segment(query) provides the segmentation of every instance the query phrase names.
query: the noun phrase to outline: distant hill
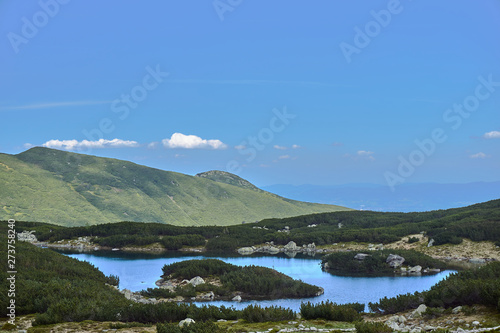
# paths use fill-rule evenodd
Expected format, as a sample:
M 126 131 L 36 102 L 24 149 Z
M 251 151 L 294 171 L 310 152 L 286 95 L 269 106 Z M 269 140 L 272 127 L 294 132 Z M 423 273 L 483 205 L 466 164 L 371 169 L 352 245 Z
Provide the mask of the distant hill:
M 247 181 L 229 173 L 211 171 L 197 177 L 151 168 L 120 160 L 80 154 L 46 148 L 36 147 L 16 155 L 0 154 L 0 219 L 14 218 L 20 220 L 46 222 L 67 226 L 88 225 L 122 221 L 151 222 L 159 222 L 185 226 L 192 225 L 221 225 L 240 224 L 244 221 L 252 222 L 271 217 L 287 217 L 305 214 L 336 211 L 349 209 L 344 207 L 309 203 L 285 199 L 276 195 L 258 189 Z
M 292 199 L 328 204 L 332 203 L 357 209 L 390 212 L 418 212 L 461 207 L 500 198 L 500 182 L 474 182 L 461 184 L 440 184 L 436 183 L 404 184 L 397 186 L 395 191 L 391 192 L 388 186 L 372 184 L 350 184 L 330 186 L 326 185 L 302 185 L 298 186 L 288 185 L 274 185 L 263 187 L 264 190 Z
M 260 192 L 265 192 L 248 181 L 238 176 L 224 171 L 213 170 L 205 172 L 197 174 L 196 173 L 196 177 L 199 177 L 212 180 L 218 182 L 236 186 L 243 188 L 249 189 Z

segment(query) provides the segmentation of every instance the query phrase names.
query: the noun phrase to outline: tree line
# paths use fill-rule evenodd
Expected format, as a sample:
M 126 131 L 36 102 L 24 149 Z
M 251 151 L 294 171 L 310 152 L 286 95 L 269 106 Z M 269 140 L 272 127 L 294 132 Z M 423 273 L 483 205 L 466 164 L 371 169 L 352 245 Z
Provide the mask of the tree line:
M 272 241 L 277 245 L 284 245 L 293 240 L 299 245 L 313 243 L 323 245 L 342 242 L 352 242 L 389 243 L 398 240 L 407 235 L 422 232 L 434 240 L 436 245 L 448 243 L 455 244 L 460 243 L 464 237 L 476 241 L 490 241 L 499 242 L 500 236 L 500 200 L 491 201 L 462 208 L 414 213 L 390 213 L 366 211 L 347 211 L 306 215 L 281 219 L 267 219 L 259 222 L 224 227 L 216 226 L 183 227 L 157 223 L 124 222 L 71 228 L 33 222 L 18 222 L 19 231 L 26 230 L 36 230 L 36 236 L 41 241 L 55 241 L 80 237 L 94 237 L 94 241 L 102 246 L 119 247 L 135 245 L 142 246 L 160 242 L 166 249 L 173 250 L 186 246 L 202 246 L 206 244 L 206 249 L 210 251 L 233 251 L 238 248 Z M 290 228 L 290 232 L 281 232 L 286 225 Z M 317 227 L 307 227 L 313 224 Z

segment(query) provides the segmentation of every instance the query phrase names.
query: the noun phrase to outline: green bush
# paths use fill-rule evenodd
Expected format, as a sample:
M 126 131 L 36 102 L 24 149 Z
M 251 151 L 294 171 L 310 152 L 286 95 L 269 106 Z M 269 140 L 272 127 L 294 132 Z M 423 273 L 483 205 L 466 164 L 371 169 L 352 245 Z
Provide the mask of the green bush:
M 361 320 L 362 317 L 358 311 L 361 309 L 361 304 L 355 303 L 340 305 L 328 301 L 315 304 L 309 302 L 305 303 L 301 303 L 300 312 L 303 318 L 308 320 L 317 319 L 321 319 L 335 321 L 355 322 L 356 321 Z M 363 307 L 364 310 L 364 304 Z
M 266 322 L 271 321 L 275 322 L 295 319 L 296 315 L 291 309 L 275 306 L 267 307 L 263 308 L 258 305 L 250 305 L 245 308 L 242 312 L 242 318 L 248 322 Z
M 157 324 L 157 332 L 160 333 L 221 333 L 225 331 L 218 327 L 215 323 L 211 322 L 196 322 L 189 325 L 185 325 L 182 327 L 176 324 L 170 323 L 161 324 L 161 323 Z
M 478 304 L 494 307 L 498 306 L 498 302 L 500 298 L 500 262 L 494 262 L 473 270 L 462 271 L 449 276 L 435 285 L 428 291 L 420 293 L 401 295 L 391 298 L 384 297 L 376 303 L 369 303 L 370 309 L 375 312 L 387 314 L 394 313 L 416 308 L 419 304 L 424 303 L 430 307 L 452 308 L 458 306 L 470 306 Z
M 385 297 L 381 299 L 376 303 L 369 303 L 369 307 L 371 311 L 378 313 L 389 314 L 393 314 L 398 312 L 405 311 L 411 309 L 415 309 L 424 302 L 424 294 L 417 292 L 413 294 L 407 293 L 409 294 L 400 295 L 390 298 Z
M 419 238 L 415 237 L 410 237 L 409 239 L 408 237 L 407 243 L 411 244 L 414 243 L 419 242 Z
M 423 314 L 424 317 L 428 319 L 432 319 L 437 318 L 442 316 L 444 312 L 444 310 L 443 308 L 439 308 L 427 307 L 424 313 Z
M 383 323 L 379 322 L 370 322 L 360 321 L 355 323 L 355 328 L 357 333 L 392 333 L 392 329 Z

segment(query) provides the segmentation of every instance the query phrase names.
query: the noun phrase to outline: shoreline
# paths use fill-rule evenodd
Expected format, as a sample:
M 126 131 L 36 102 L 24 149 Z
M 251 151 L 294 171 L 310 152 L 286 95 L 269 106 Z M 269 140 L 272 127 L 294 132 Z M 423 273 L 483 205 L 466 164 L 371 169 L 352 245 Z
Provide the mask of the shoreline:
M 34 242 L 31 244 L 41 247 L 79 252 L 110 252 L 141 253 L 159 254 L 171 252 L 172 253 L 198 254 L 205 253 L 211 253 L 203 247 L 195 248 L 184 248 L 176 250 L 168 250 L 164 248 L 154 247 L 135 247 L 131 246 L 120 248 L 115 248 L 100 246 L 92 244 L 53 243 L 43 242 Z M 243 247 L 231 253 L 231 255 L 247 256 L 257 254 L 276 256 L 280 254 L 284 254 L 291 258 L 299 254 L 315 257 L 317 255 L 321 256 L 326 254 L 338 252 L 355 252 L 362 249 L 344 248 L 315 248 L 299 247 L 291 251 L 287 251 L 286 246 L 276 246 L 277 251 L 267 245 L 258 245 L 250 247 Z M 432 258 L 458 266 L 463 269 L 477 267 L 486 263 L 498 261 L 498 258 L 493 257 L 453 256 L 432 255 L 427 252 L 419 249 L 414 250 L 431 256 Z M 252 248 L 252 251 L 247 250 Z

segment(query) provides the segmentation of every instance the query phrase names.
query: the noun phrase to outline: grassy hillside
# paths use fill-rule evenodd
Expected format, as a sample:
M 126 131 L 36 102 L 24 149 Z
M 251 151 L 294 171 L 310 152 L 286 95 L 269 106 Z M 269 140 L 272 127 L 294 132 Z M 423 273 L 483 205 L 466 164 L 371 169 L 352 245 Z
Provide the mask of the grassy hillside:
M 121 221 L 158 222 L 180 225 L 227 225 L 259 220 L 271 217 L 285 217 L 311 213 L 346 210 L 344 207 L 307 203 L 285 199 L 273 194 L 246 186 L 227 184 L 223 182 L 145 167 L 130 162 L 67 152 L 45 148 L 36 147 L 17 155 L 0 154 L 0 219 L 31 220 L 69 226 L 88 225 Z

